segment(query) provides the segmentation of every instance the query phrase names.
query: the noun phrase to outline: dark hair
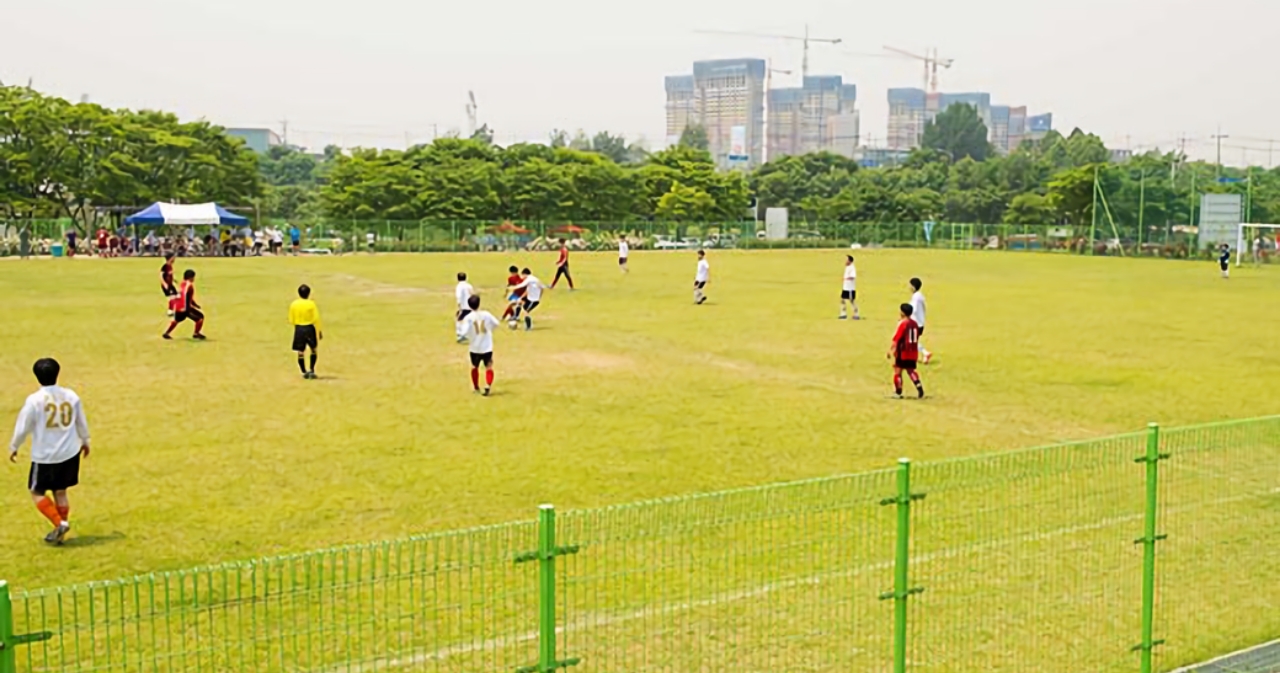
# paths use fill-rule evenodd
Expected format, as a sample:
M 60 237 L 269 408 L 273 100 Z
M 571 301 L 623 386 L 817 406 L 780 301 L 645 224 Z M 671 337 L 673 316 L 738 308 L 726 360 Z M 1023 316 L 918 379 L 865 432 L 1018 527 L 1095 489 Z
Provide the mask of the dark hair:
M 532 271 L 528 268 L 524 268 L 521 272 L 522 274 L 527 275 L 531 275 Z
M 900 304 L 900 309 L 903 315 L 910 317 L 913 312 L 913 308 L 911 304 L 907 303 Z
M 847 255 L 847 260 L 848 262 L 852 262 L 854 261 L 854 257 L 851 255 Z
M 466 273 L 462 272 L 458 272 L 457 277 L 458 281 L 464 281 L 468 278 L 467 277 Z
M 479 309 L 480 305 L 480 299 L 479 295 L 471 295 L 467 301 L 469 307 L 473 310 Z
M 922 281 L 918 278 L 911 278 L 909 283 L 915 290 L 919 291 L 922 286 Z
M 562 238 L 560 238 L 559 241 L 562 246 L 568 245 L 567 244 L 566 239 Z
M 39 383 L 43 386 L 49 386 L 56 385 L 60 372 L 60 365 L 54 358 L 41 358 L 34 363 L 33 372 Z
M 509 272 L 513 273 L 517 273 L 518 271 L 518 267 L 514 265 L 513 265 L 509 267 Z
M 301 298 L 305 299 L 309 298 L 311 292 L 311 288 L 305 284 L 301 284 L 298 289 L 298 293 Z
M 705 256 L 705 250 L 699 249 L 698 252 L 698 256 L 701 257 Z
M 192 269 L 186 269 L 183 274 L 183 280 L 191 280 L 195 278 L 196 272 Z

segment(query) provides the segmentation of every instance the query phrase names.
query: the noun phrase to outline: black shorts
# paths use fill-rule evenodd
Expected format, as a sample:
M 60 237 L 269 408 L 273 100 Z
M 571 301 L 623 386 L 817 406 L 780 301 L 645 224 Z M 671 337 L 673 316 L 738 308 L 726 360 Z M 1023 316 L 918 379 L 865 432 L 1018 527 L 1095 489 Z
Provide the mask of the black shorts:
M 456 317 L 456 321 L 459 322 L 463 321 L 472 311 L 469 309 L 462 309 L 457 312 Z
M 917 360 L 903 360 L 899 358 L 895 358 L 895 367 L 903 370 L 912 371 L 916 370 L 917 366 Z
M 697 289 L 704 289 L 706 285 L 706 281 L 695 281 L 694 284 L 694 288 Z
M 1220 262 L 1220 267 L 1222 271 L 1227 271 L 1229 268 L 1229 263 L 1227 262 Z
M 78 485 L 78 481 L 80 465 L 80 455 L 78 454 L 70 460 L 57 464 L 40 464 L 32 463 L 29 474 L 28 490 L 33 493 L 44 493 L 50 491 L 62 491 Z
M 318 343 L 318 333 L 314 325 L 296 325 L 295 327 L 292 345 L 292 350 L 296 352 L 302 352 L 309 347 L 314 351 L 317 347 Z
M 190 307 L 183 311 L 177 312 L 174 318 L 175 322 L 180 323 L 189 319 L 196 322 L 204 320 L 205 316 L 199 309 Z
M 918 337 L 923 335 L 925 331 L 925 327 L 921 325 L 922 326 L 918 326 L 918 330 L 917 333 Z
M 619 265 L 624 267 L 627 263 L 627 258 L 625 257 L 620 257 L 619 260 Z
M 844 300 L 852 301 L 856 300 L 856 290 L 842 290 L 841 295 L 841 299 Z
M 172 285 L 166 285 L 162 284 L 162 291 L 165 297 L 174 297 L 179 295 L 177 288 Z
M 482 364 L 487 367 L 492 367 L 493 361 L 493 352 L 483 353 L 473 353 L 475 352 L 469 354 L 472 367 L 475 368 L 481 366 Z
M 524 299 L 522 305 L 523 311 L 526 313 L 530 313 L 540 305 L 540 301 L 531 301 L 527 299 Z

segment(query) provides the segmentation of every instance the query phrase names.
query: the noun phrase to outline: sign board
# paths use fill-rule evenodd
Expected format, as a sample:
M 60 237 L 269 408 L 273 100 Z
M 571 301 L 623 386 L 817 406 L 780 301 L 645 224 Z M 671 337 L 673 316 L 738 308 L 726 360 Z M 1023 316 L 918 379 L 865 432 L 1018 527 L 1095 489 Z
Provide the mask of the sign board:
M 765 214 L 765 232 L 767 240 L 785 240 L 788 236 L 788 210 L 785 208 L 767 208 Z
M 730 146 L 727 159 L 731 162 L 748 162 L 750 158 L 746 145 L 746 126 L 733 126 L 730 130 Z
M 1240 194 L 1202 194 L 1200 208 L 1199 229 L 1199 247 L 1203 249 L 1228 244 L 1234 248 L 1237 242 L 1238 226 L 1242 222 L 1243 198 Z

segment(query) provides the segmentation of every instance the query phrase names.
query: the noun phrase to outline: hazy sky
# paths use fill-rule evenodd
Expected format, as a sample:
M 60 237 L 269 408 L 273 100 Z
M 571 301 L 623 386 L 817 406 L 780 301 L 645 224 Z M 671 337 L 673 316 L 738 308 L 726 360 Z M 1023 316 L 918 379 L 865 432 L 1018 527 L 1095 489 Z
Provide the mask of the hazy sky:
M 562 0 L 463 2 L 392 0 L 0 0 L 0 81 L 17 84 L 33 77 L 37 89 L 74 99 L 83 94 L 104 105 L 160 108 L 230 126 L 273 126 L 289 119 L 290 141 L 314 147 L 325 144 L 399 146 L 466 126 L 465 103 L 468 89 L 478 96 L 480 119 L 496 130 L 499 142 L 545 139 L 552 128 L 615 131 L 660 145 L 665 137 L 663 75 L 689 72 L 695 59 L 761 56 L 796 75 L 775 77 L 775 87 L 798 79 L 802 48 L 794 42 L 694 34 L 697 28 L 801 34 L 807 21 L 814 36 L 840 37 L 845 44 L 812 46 L 811 74 L 841 74 L 858 85 L 863 135 L 884 140 L 887 110 L 886 87 L 922 85 L 922 68 L 913 62 L 845 54 L 880 52 L 884 44 L 916 51 L 935 46 L 956 64 L 940 76 L 942 91 L 988 91 L 997 104 L 1027 105 L 1031 114 L 1053 111 L 1056 127 L 1065 132 L 1076 126 L 1097 133 L 1112 146 L 1172 146 L 1185 133 L 1192 155 L 1211 158 L 1218 123 L 1225 134 L 1224 161 L 1267 163 L 1267 138 L 1280 138 L 1280 88 L 1274 80 L 1280 0 L 916 0 L 908 2 L 793 0 L 648 0 L 641 2 Z

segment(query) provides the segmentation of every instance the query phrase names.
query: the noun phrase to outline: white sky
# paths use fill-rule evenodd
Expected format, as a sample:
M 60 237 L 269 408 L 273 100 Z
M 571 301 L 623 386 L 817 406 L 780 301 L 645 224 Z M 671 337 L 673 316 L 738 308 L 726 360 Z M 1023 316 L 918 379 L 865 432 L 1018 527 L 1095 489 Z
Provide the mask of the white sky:
M 466 125 L 466 91 L 477 93 L 481 120 L 496 130 L 499 143 L 545 139 L 552 128 L 615 131 L 660 146 L 664 138 L 663 75 L 689 72 L 693 60 L 736 57 L 772 58 L 775 68 L 800 70 L 799 43 L 695 34 L 697 28 L 799 34 L 808 21 L 814 36 L 840 37 L 845 44 L 812 46 L 811 74 L 840 74 L 858 86 L 863 135 L 884 140 L 889 86 L 921 86 L 922 69 L 912 61 L 850 56 L 841 52 L 879 53 L 884 44 L 916 51 L 935 46 L 956 65 L 940 75 L 942 91 L 988 91 L 997 104 L 1027 105 L 1031 114 L 1052 111 L 1059 131 L 1082 126 L 1117 147 L 1173 146 L 1186 134 L 1191 155 L 1212 158 L 1218 124 L 1224 131 L 1223 161 L 1268 163 L 1267 138 L 1280 138 L 1280 88 L 1272 83 L 1280 0 L 915 0 L 911 2 L 849 2 L 845 0 L 651 0 L 627 3 L 580 0 L 492 0 L 487 3 L 431 0 L 0 0 L 0 80 L 11 84 L 33 79 L 37 89 L 76 100 L 82 93 L 104 105 L 159 108 L 229 126 L 290 126 L 290 141 L 317 148 L 327 143 L 402 147 Z M 786 76 L 775 76 L 775 86 L 790 85 Z

